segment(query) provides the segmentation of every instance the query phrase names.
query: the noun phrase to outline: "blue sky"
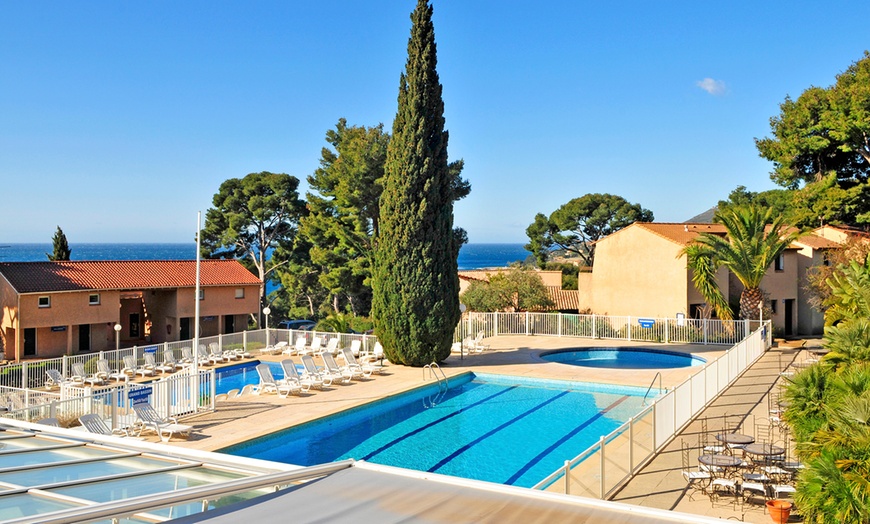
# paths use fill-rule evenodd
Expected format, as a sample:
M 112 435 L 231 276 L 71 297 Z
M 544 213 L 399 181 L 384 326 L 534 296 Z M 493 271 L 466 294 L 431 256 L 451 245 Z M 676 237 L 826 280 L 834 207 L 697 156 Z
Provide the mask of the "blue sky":
M 53 2 L 0 0 L 0 242 L 48 242 L 59 224 L 71 242 L 184 242 L 193 239 L 197 210 L 206 211 L 222 180 L 260 171 L 286 172 L 303 180 L 317 167 L 325 133 L 343 116 L 353 125 L 393 124 L 399 76 L 404 67 L 413 1 L 145 2 Z M 526 242 L 525 229 L 538 211 L 548 214 L 572 198 L 593 192 L 614 193 L 654 211 L 656 221 L 681 222 L 711 207 L 739 184 L 756 191 L 774 188 L 768 177 L 771 165 L 758 157 L 752 138 L 769 134 L 769 121 L 786 95 L 797 96 L 810 85 L 827 86 L 870 46 L 866 33 L 870 2 L 694 2 L 459 1 L 434 1 L 436 36 L 451 159 L 464 158 L 473 193 L 455 207 L 455 222 L 468 230 L 470 242 Z

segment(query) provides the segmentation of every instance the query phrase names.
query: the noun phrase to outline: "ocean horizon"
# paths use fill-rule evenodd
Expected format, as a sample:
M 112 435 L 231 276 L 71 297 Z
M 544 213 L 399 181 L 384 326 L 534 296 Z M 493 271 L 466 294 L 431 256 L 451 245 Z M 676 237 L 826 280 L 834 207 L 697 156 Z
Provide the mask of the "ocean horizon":
M 194 260 L 196 256 L 195 243 L 70 243 L 72 261 L 98 260 Z M 532 254 L 523 248 L 522 243 L 469 243 L 461 248 L 458 259 L 459 270 L 481 269 L 506 266 L 512 263 L 525 261 Z M 53 249 L 51 242 L 46 243 L 0 243 L 0 262 L 28 262 L 47 261 L 48 255 Z

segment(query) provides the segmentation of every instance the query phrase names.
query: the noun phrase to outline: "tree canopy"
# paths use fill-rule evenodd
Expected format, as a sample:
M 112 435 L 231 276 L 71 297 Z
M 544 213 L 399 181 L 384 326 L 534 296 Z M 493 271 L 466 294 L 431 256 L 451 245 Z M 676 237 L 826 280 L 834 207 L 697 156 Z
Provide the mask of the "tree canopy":
M 262 172 L 249 174 L 242 178 L 232 178 L 223 182 L 213 200 L 213 207 L 207 211 L 205 227 L 202 232 L 202 255 L 209 258 L 234 258 L 239 260 L 264 282 L 261 288 L 261 307 L 266 305 L 265 282 L 270 278 L 277 264 L 285 263 L 278 258 L 269 256 L 271 250 L 278 248 L 292 251 L 300 218 L 305 214 L 305 203 L 298 198 L 298 179 L 290 175 Z
M 771 179 L 781 186 L 794 190 L 803 189 L 793 201 L 797 210 L 796 223 L 804 225 L 818 225 L 819 221 L 854 223 L 870 223 L 870 189 L 867 184 L 870 173 L 870 53 L 865 52 L 864 57 L 851 65 L 848 69 L 836 77 L 836 82 L 828 88 L 809 87 L 795 101 L 788 96 L 780 106 L 780 114 L 770 119 L 772 136 L 754 140 L 760 156 L 774 163 Z
M 459 317 L 457 258 L 464 232 L 453 230 L 453 202 L 468 184 L 458 184 L 448 164 L 447 146 L 448 135 L 444 128 L 442 89 L 436 69 L 437 57 L 431 6 L 424 0 L 419 0 L 411 17 L 413 22 L 405 71 L 400 78 L 398 108 L 388 149 L 380 208 L 380 225 L 375 245 L 372 278 L 373 303 L 372 310 L 376 332 L 390 361 L 408 365 L 421 366 L 449 357 L 453 333 Z
M 539 310 L 553 305 L 546 287 L 537 272 L 530 268 L 516 263 L 507 271 L 501 271 L 491 275 L 488 282 L 484 281 L 473 281 L 461 296 L 462 303 L 466 305 L 470 311 L 492 312 L 501 311 L 522 311 Z
M 651 222 L 655 219 L 652 211 L 645 209 L 639 204 L 631 204 L 622 197 L 615 195 L 595 193 L 572 199 L 555 211 L 548 217 L 541 213 L 537 214 L 534 221 L 526 230 L 530 242 L 524 247 L 534 254 L 537 261 L 542 267 L 546 264 L 553 249 L 558 248 L 577 255 L 581 258 L 586 266 L 592 266 L 594 262 L 595 244 L 598 240 L 623 228 L 637 221 Z
M 66 237 L 59 225 L 56 230 L 56 231 L 52 238 L 53 248 L 53 252 L 50 254 L 46 253 L 49 261 L 69 261 L 71 256 L 71 251 Z

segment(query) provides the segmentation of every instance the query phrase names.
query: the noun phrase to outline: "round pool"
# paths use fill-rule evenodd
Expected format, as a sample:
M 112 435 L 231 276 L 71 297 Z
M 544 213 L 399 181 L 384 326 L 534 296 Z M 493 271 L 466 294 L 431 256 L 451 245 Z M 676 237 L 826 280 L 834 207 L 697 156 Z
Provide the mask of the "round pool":
M 705 359 L 690 354 L 659 350 L 635 348 L 582 348 L 547 352 L 542 354 L 541 358 L 546 361 L 586 367 L 625 369 L 659 369 L 689 367 L 702 365 L 706 363 Z

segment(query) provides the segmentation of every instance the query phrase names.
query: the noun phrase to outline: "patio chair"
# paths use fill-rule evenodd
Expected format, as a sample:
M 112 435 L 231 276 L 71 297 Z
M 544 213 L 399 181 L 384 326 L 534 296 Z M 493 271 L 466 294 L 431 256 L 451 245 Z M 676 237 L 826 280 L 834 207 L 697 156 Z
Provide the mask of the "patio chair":
M 121 370 L 112 370 L 107 359 L 99 359 L 97 362 L 98 373 L 105 377 L 108 380 L 122 381 L 127 382 L 129 379 L 129 375 L 125 372 Z
M 134 375 L 140 375 L 144 377 L 149 376 L 154 376 L 155 373 L 153 369 L 146 366 L 138 366 L 135 357 L 132 355 L 127 355 L 123 357 L 124 365 L 124 372 Z
M 314 377 L 303 377 L 299 375 L 295 362 L 290 359 L 285 359 L 281 361 L 281 365 L 284 372 L 284 380 L 289 383 L 295 383 L 299 385 L 303 392 L 308 392 L 313 387 L 320 389 L 323 385 L 323 381 L 321 379 Z
M 285 398 L 291 394 L 302 392 L 302 387 L 298 385 L 287 382 L 275 380 L 271 372 L 269 365 L 261 363 L 255 366 L 260 379 L 259 383 L 254 390 L 254 394 L 275 393 L 280 397 Z
M 374 373 L 380 374 L 382 370 L 382 366 L 369 362 L 364 362 L 362 363 L 358 362 L 349 348 L 344 348 L 341 353 L 345 361 L 348 368 L 361 371 L 365 377 L 369 377 Z
M 324 363 L 325 370 L 332 374 L 333 377 L 341 377 L 344 383 L 348 383 L 355 378 L 361 378 L 364 376 L 361 369 L 353 369 L 348 366 L 339 366 L 330 352 L 321 352 L 321 358 Z
M 75 381 L 79 381 L 92 385 L 90 386 L 102 385 L 105 381 L 101 377 L 96 374 L 87 374 L 85 371 L 84 364 L 80 362 L 72 364 L 71 368 L 72 372 L 71 378 Z
M 327 387 L 331 385 L 333 381 L 333 375 L 330 373 L 325 373 L 318 369 L 313 359 L 310 355 L 303 355 L 301 358 L 305 371 L 303 378 L 307 377 L 316 380 L 320 380 L 322 383 L 322 387 Z
M 689 500 L 693 500 L 693 496 L 695 491 L 707 492 L 707 488 L 711 482 L 712 476 L 709 471 L 703 471 L 698 467 L 691 467 L 690 458 L 692 448 L 686 443 L 681 440 L 681 450 L 682 466 L 681 473 L 687 483 L 687 490 L 692 490 L 689 494 Z
M 145 353 L 144 356 L 145 363 L 145 367 L 162 373 L 171 372 L 175 372 L 175 367 L 170 365 L 164 364 L 157 364 L 156 359 L 154 353 Z
M 163 442 L 168 442 L 174 434 L 189 436 L 194 427 L 187 425 L 179 424 L 174 417 L 162 417 L 154 408 L 150 403 L 143 403 L 141 404 L 134 404 L 132 408 L 140 423 L 137 436 L 141 436 L 144 431 L 153 430 Z

